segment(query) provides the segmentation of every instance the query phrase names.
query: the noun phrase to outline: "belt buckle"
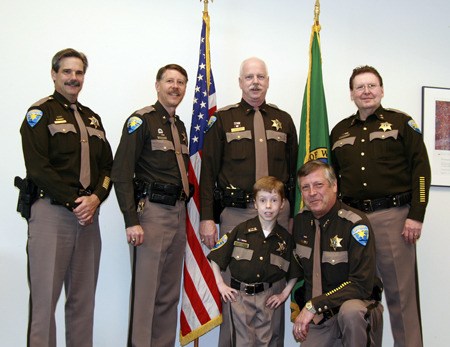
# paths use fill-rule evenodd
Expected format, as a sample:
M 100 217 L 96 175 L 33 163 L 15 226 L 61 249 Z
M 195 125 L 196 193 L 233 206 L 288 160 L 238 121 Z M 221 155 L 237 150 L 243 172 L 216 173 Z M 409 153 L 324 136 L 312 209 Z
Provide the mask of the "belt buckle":
M 246 284 L 244 290 L 244 292 L 248 295 L 254 296 L 256 291 L 256 284 Z M 250 289 L 251 287 L 251 291 Z
M 368 199 L 362 201 L 362 205 L 364 212 L 373 212 L 372 200 Z

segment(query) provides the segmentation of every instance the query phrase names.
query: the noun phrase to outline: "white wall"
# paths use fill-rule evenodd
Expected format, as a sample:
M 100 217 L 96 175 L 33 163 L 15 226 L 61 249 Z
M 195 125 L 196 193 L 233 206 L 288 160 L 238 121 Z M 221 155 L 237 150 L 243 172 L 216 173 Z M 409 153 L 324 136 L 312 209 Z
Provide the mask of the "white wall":
M 185 67 L 191 79 L 185 100 L 177 111 L 189 128 L 194 82 L 197 66 L 203 4 L 194 0 L 147 0 L 113 1 L 109 0 L 49 1 L 0 1 L 0 41 L 2 63 L 0 67 L 2 125 L 0 129 L 1 180 L 0 217 L 0 346 L 24 346 L 26 341 L 28 298 L 26 271 L 26 223 L 15 211 L 17 191 L 12 184 L 14 175 L 25 175 L 18 128 L 29 105 L 54 91 L 50 76 L 50 60 L 55 52 L 66 47 L 73 47 L 87 53 L 90 63 L 80 100 L 101 115 L 112 147 L 116 149 L 124 120 L 132 111 L 155 102 L 154 81 L 157 69 L 166 63 L 175 62 Z M 446 0 L 415 1 L 397 0 L 383 0 L 364 2 L 358 0 L 336 1 L 322 0 L 320 21 L 323 27 L 321 33 L 324 81 L 331 129 L 342 117 L 352 114 L 355 108 L 350 100 L 347 85 L 351 71 L 356 65 L 371 64 L 378 68 L 385 81 L 384 106 L 401 109 L 412 115 L 421 125 L 421 85 L 450 87 L 450 3 Z M 237 80 L 239 64 L 245 58 L 255 55 L 266 60 L 272 78 L 267 100 L 290 112 L 298 128 L 308 65 L 308 49 L 313 16 L 314 0 L 305 1 L 217 0 L 208 7 L 211 18 L 211 53 L 219 107 L 238 101 L 240 96 Z M 433 187 L 423 233 L 418 250 L 425 346 L 447 346 L 450 336 L 447 321 L 449 275 L 446 267 L 449 263 L 450 188 Z M 113 192 L 102 208 L 101 219 L 103 249 L 97 295 L 95 330 L 95 346 L 124 346 L 126 341 L 129 285 L 130 280 L 129 259 L 122 218 Z M 62 299 L 58 309 L 58 339 L 60 347 L 64 345 Z M 200 339 L 200 346 L 212 346 L 217 337 L 217 329 Z M 385 315 L 385 345 L 392 345 L 387 315 Z M 295 346 L 288 323 L 286 346 Z

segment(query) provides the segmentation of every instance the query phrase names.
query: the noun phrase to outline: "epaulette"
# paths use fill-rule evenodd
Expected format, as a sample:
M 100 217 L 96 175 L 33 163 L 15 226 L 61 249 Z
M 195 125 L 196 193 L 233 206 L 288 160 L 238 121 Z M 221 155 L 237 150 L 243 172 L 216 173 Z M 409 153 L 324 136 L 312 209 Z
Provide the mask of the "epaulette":
M 153 106 L 148 106 L 146 107 L 145 107 L 135 112 L 137 115 L 141 116 L 147 113 L 150 113 L 156 110 L 155 109 Z
M 385 110 L 397 113 L 402 114 L 410 118 L 413 118 L 410 115 L 403 111 L 397 109 L 391 108 L 385 108 Z
M 239 107 L 239 103 L 235 103 L 237 104 L 232 104 L 221 108 L 217 110 L 217 112 L 224 111 L 226 111 L 230 109 Z
M 279 110 L 279 107 L 277 105 L 269 103 L 265 104 L 271 107 Z
M 346 219 L 350 221 L 355 224 L 356 223 L 361 220 L 362 220 L 361 216 L 360 216 L 356 213 L 350 210 L 342 209 L 341 208 L 338 212 L 338 216 L 344 219 Z
M 33 107 L 38 107 L 49 100 L 52 100 L 53 98 L 53 96 L 48 96 L 46 97 L 45 97 L 36 102 L 32 105 L 30 106 Z

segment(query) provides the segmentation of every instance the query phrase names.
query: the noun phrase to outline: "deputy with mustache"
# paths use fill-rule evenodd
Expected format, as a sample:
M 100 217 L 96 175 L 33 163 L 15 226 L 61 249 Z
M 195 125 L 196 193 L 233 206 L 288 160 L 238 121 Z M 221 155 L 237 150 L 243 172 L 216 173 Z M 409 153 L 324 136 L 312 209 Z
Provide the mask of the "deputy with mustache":
M 55 308 L 64 284 L 65 290 L 66 346 L 89 347 L 93 346 L 93 326 L 95 293 L 98 275 L 101 247 L 101 239 L 99 227 L 99 206 L 107 197 L 111 189 L 110 176 L 112 165 L 112 153 L 100 117 L 77 100 L 83 86 L 88 60 L 84 54 L 69 48 L 56 53 L 52 61 L 51 75 L 55 89 L 54 94 L 37 102 L 30 107 L 20 129 L 28 180 L 33 182 L 37 192 L 36 200 L 31 207 L 31 214 L 28 220 L 28 275 L 30 290 L 30 306 L 28 338 L 28 347 L 56 347 Z

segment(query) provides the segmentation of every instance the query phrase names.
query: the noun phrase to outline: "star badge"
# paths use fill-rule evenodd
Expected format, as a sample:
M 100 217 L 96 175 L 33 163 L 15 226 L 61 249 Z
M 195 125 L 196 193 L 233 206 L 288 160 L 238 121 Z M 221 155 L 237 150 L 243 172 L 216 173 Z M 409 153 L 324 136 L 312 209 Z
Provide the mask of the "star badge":
M 341 242 L 343 239 L 344 238 L 339 238 L 336 234 L 336 236 L 330 239 L 330 245 L 336 252 L 336 248 L 341 247 L 342 247 Z
M 392 130 L 391 125 L 392 127 L 392 124 L 388 122 L 383 122 L 385 123 L 381 123 L 379 129 L 383 130 L 385 132 L 389 130 Z
M 278 247 L 279 245 L 278 249 L 275 250 L 280 253 L 280 255 L 284 254 L 286 251 L 286 242 L 284 241 L 282 242 L 278 242 Z
M 282 129 L 282 125 L 280 121 L 277 119 L 273 119 L 272 122 L 272 127 L 274 127 L 277 131 L 281 129 Z
M 99 126 L 99 121 L 94 117 L 90 117 L 89 120 L 91 121 L 90 124 L 91 125 L 93 125 L 96 130 Z

